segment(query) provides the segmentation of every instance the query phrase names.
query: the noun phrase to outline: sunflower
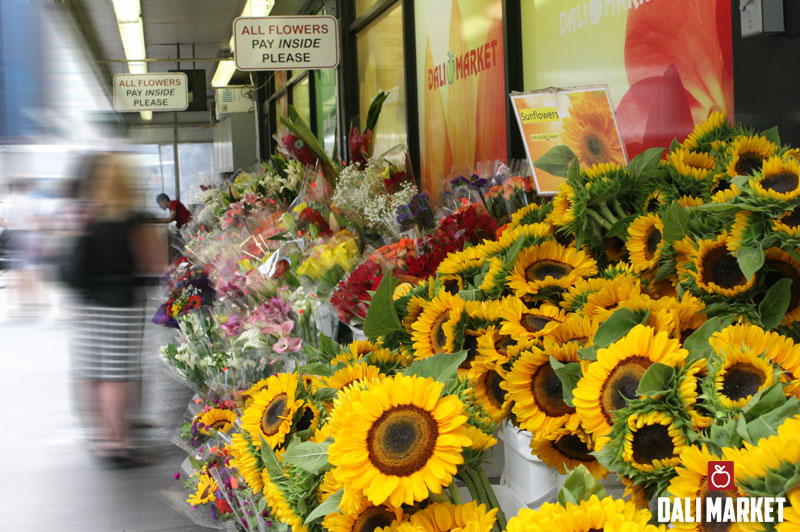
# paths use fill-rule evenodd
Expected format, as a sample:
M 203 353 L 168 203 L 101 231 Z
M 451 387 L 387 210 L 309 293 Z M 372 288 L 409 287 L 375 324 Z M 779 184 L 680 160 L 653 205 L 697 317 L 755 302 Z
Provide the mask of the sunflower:
M 656 527 L 646 528 L 648 522 L 651 518 L 651 513 L 645 509 L 637 509 L 635 503 L 609 497 L 599 499 L 597 495 L 593 495 L 587 500 L 583 500 L 578 504 L 568 503 L 563 507 L 557 504 L 547 503 L 543 504 L 538 511 L 530 511 L 522 512 L 509 522 L 508 532 L 515 530 L 551 530 L 555 532 L 581 532 L 604 531 L 612 532 L 631 531 L 656 531 Z M 521 523 L 511 523 L 524 514 L 524 529 Z
M 666 196 L 659 190 L 654 190 L 647 195 L 642 203 L 641 208 L 641 212 L 648 213 L 653 213 L 658 212 L 665 203 Z
M 698 151 L 709 151 L 712 143 L 718 140 L 727 138 L 730 131 L 730 126 L 727 121 L 725 110 L 711 112 L 707 119 L 696 126 L 684 141 L 681 146 L 688 149 Z
M 765 161 L 772 156 L 778 150 L 778 146 L 766 139 L 765 137 L 756 135 L 757 136 L 741 136 L 734 139 L 728 148 L 727 155 L 728 160 L 726 168 L 726 172 L 729 177 L 733 178 L 740 175 L 752 175 L 761 170 Z
M 471 444 L 465 428 L 464 404 L 455 396 L 440 397 L 444 384 L 427 378 L 396 375 L 371 385 L 361 393 L 341 424 L 328 451 L 329 461 L 336 467 L 335 476 L 346 488 L 361 491 L 372 504 L 379 505 L 389 502 L 395 507 L 424 500 L 432 493 L 439 493 L 443 487 L 450 484 L 459 464 L 463 463 L 462 448 Z
M 488 260 L 489 268 L 484 276 L 478 288 L 485 292 L 499 291 L 497 293 L 504 287 L 506 278 L 508 273 L 501 258 L 497 257 L 492 257 Z
M 263 390 L 268 387 L 269 379 L 265 378 L 258 381 L 252 385 L 245 391 L 241 393 L 240 398 L 244 405 L 249 407 L 252 402 L 253 397 Z
M 775 231 L 786 234 L 793 237 L 800 235 L 800 207 L 797 207 L 791 211 L 788 211 L 784 213 L 778 218 L 772 221 L 772 226 Z
M 547 338 L 557 343 L 578 342 L 583 345 L 589 345 L 599 327 L 599 322 L 590 319 L 580 314 L 568 314 L 563 323 L 559 324 L 547 334 Z
M 215 408 L 200 414 L 196 418 L 198 422 L 200 432 L 204 434 L 210 434 L 210 430 L 222 432 L 227 432 L 236 420 L 236 413 L 228 409 L 219 409 Z
M 783 201 L 795 200 L 800 194 L 800 162 L 794 159 L 783 159 L 779 156 L 774 156 L 764 162 L 760 177 L 752 178 L 749 183 L 752 189 L 761 197 Z
M 438 353 L 453 353 L 455 346 L 455 329 L 463 316 L 464 306 L 463 300 L 456 295 L 452 295 L 446 292 L 442 292 L 431 301 L 427 302 L 419 316 L 412 326 L 412 336 L 416 360 L 423 359 Z
M 727 203 L 732 201 L 736 197 L 740 195 L 741 193 L 740 189 L 735 185 L 730 184 L 728 188 L 716 191 L 711 197 L 711 203 Z
M 784 391 L 788 394 L 796 394 L 800 393 L 800 364 L 800 344 L 796 344 L 793 340 L 775 332 L 768 332 L 755 325 L 738 324 L 730 326 L 712 335 L 709 339 L 709 343 L 716 353 L 723 356 L 730 345 L 738 346 L 756 353 L 762 354 L 763 357 L 779 367 L 783 373 L 780 378 L 789 382 Z
M 293 416 L 304 402 L 296 397 L 296 393 L 298 381 L 296 373 L 279 373 L 268 378 L 268 387 L 255 395 L 252 404 L 244 411 L 241 421 L 242 429 L 247 431 L 251 436 L 253 444 L 256 448 L 260 448 L 262 438 L 270 447 L 274 449 L 282 445 L 291 428 Z
M 490 299 L 491 300 L 479 301 L 464 301 L 464 307 L 465 311 L 469 318 L 475 321 L 492 322 L 499 320 L 499 313 L 502 307 L 502 300 L 498 300 Z
M 607 109 L 585 102 L 573 102 L 570 108 L 568 117 L 563 119 L 563 141 L 577 156 L 581 167 L 588 168 L 600 163 L 611 163 L 624 164 L 624 157 L 619 135 L 612 115 Z
M 448 502 L 434 503 L 410 516 L 406 522 L 401 524 L 395 524 L 390 527 L 375 530 L 377 532 L 447 532 L 455 530 L 473 532 L 490 532 L 494 526 L 498 509 L 487 510 L 486 505 L 472 501 L 465 504 L 455 505 Z
M 742 345 L 721 346 L 724 358 L 722 364 L 714 377 L 714 389 L 717 398 L 723 406 L 729 409 L 744 407 L 755 394 L 774 383 L 774 371 L 772 365 L 760 357 L 758 353 Z
M 710 498 L 714 499 L 735 497 L 734 492 L 709 490 L 707 477 L 709 461 L 717 461 L 727 459 L 711 454 L 705 445 L 701 447 L 685 446 L 680 455 L 680 466 L 675 468 L 676 476 L 671 479 L 668 489 L 669 493 L 676 499 Z M 672 523 L 672 527 L 685 531 L 708 532 L 741 532 L 741 527 L 735 522 L 731 523 L 705 522 L 706 513 L 702 512 L 700 523 L 684 523 L 678 522 Z M 736 463 L 736 473 L 739 469 L 739 463 Z
M 685 208 L 701 206 L 705 203 L 705 200 L 702 198 L 692 196 L 682 195 L 677 201 L 680 206 Z
M 585 252 L 561 245 L 552 241 L 547 241 L 522 250 L 517 256 L 513 269 L 508 276 L 508 286 L 519 296 L 538 293 L 543 288 L 552 287 L 567 288 L 580 278 L 589 277 L 597 273 L 596 262 Z
M 780 325 L 788 326 L 800 319 L 800 263 L 793 259 L 789 254 L 778 248 L 771 248 L 765 251 L 765 266 L 768 268 L 764 275 L 764 283 L 767 290 L 776 283 L 783 279 L 790 279 L 791 283 L 790 288 L 790 302 L 786 313 Z
M 666 161 L 682 176 L 691 177 L 699 181 L 707 178 L 716 166 L 716 162 L 714 158 L 707 154 L 700 152 L 693 152 L 685 148 L 678 148 L 667 155 Z
M 321 419 L 321 412 L 314 404 L 306 400 L 298 410 L 295 416 L 295 429 L 298 431 L 302 431 L 309 430 L 313 433 L 319 426 Z
M 542 461 L 562 474 L 566 474 L 580 465 L 584 465 L 597 478 L 603 478 L 608 475 L 608 471 L 603 467 L 591 453 L 594 449 L 592 438 L 581 429 L 570 430 L 565 428 L 561 428 L 538 440 L 531 440 L 531 449 L 534 455 L 538 456 Z
M 393 522 L 403 523 L 403 512 L 399 509 L 393 509 L 386 505 L 375 506 L 369 505 L 355 515 L 348 515 L 340 513 L 334 513 L 330 514 L 323 519 L 323 526 L 326 531 L 333 532 L 372 532 L 383 527 L 389 527 Z
M 612 263 L 624 261 L 628 259 L 628 251 L 623 240 L 620 238 L 615 236 L 608 238 L 608 237 L 603 240 L 605 249 L 604 254 L 607 260 Z
M 381 378 L 381 369 L 375 366 L 361 362 L 354 364 L 349 364 L 333 373 L 330 377 L 323 377 L 321 387 L 333 388 L 337 390 L 341 390 L 355 382 L 364 381 L 372 381 Z
M 654 268 L 660 259 L 664 243 L 662 239 L 662 233 L 664 229 L 664 225 L 660 217 L 655 214 L 646 214 L 633 221 L 628 228 L 629 237 L 626 244 L 634 270 L 638 272 Z
M 407 282 L 403 282 L 396 286 L 392 297 L 393 301 L 397 301 L 399 299 L 408 295 L 413 288 L 412 284 Z
M 487 333 L 485 329 L 473 330 L 468 329 L 464 331 L 464 340 L 461 349 L 467 351 L 467 355 L 464 361 L 459 366 L 458 370 L 459 374 L 471 378 L 475 376 L 476 372 L 472 368 L 472 364 L 480 354 L 478 348 L 478 339 Z
M 495 326 L 490 326 L 486 328 L 485 333 L 477 338 L 477 350 L 479 355 L 484 359 L 493 361 L 499 363 L 503 363 L 509 360 L 508 348 L 516 343 L 512 337 L 501 334 Z
M 600 323 L 605 322 L 619 309 L 629 309 L 642 318 L 647 318 L 646 324 L 654 328 L 657 333 L 663 331 L 677 338 L 677 318 L 675 308 L 680 304 L 677 300 L 668 296 L 658 299 L 654 299 L 645 294 L 641 294 L 631 298 L 623 300 L 615 307 L 607 310 L 599 308 L 594 311 L 593 320 Z
M 582 314 L 590 318 L 594 318 L 605 311 L 614 311 L 622 301 L 626 301 L 641 295 L 641 285 L 639 280 L 626 276 L 618 276 L 613 279 L 590 279 L 586 286 L 579 281 L 564 298 L 564 302 L 570 304 L 570 308 L 576 307 L 579 300 L 584 299 L 580 309 Z
M 231 458 L 230 465 L 238 470 L 239 474 L 243 477 L 247 485 L 255 492 L 260 492 L 263 488 L 262 478 L 257 459 L 253 451 L 253 448 L 242 433 L 235 433 L 232 435 Z
M 473 363 L 473 369 L 477 374 L 473 381 L 473 386 L 470 391 L 471 395 L 487 416 L 497 423 L 501 423 L 511 410 L 511 405 L 502 383 L 507 377 L 507 372 L 500 363 L 481 358 Z
M 495 437 L 472 425 L 467 425 L 467 435 L 471 440 L 472 442 L 469 448 L 476 451 L 485 451 L 497 444 L 498 440 Z
M 482 253 L 488 257 L 504 255 L 521 240 L 523 247 L 540 243 L 544 241 L 549 240 L 553 237 L 552 226 L 548 223 L 533 223 L 504 230 L 498 240 L 494 241 L 485 240 L 479 247 Z
M 680 454 L 686 446 L 687 442 L 684 433 L 675 425 L 673 416 L 663 412 L 633 413 L 627 419 L 627 431 L 623 448 L 623 459 L 629 464 L 640 471 L 649 472 L 676 466 L 680 463 Z
M 430 301 L 420 296 L 412 296 L 406 307 L 406 315 L 402 321 L 404 327 L 409 333 L 413 333 L 413 326 Z
M 263 492 L 264 497 L 271 511 L 270 513 L 280 521 L 291 526 L 292 532 L 309 532 L 308 527 L 304 525 L 304 519 L 296 513 L 280 488 L 276 483 L 272 481 L 266 467 L 262 472 L 262 480 L 264 485 Z
M 574 210 L 575 202 L 575 193 L 573 188 L 566 183 L 562 183 L 559 188 L 558 192 L 552 201 L 553 205 L 553 209 L 547 218 L 547 222 L 555 226 L 564 226 L 573 222 L 577 216 Z
M 563 311 L 557 307 L 546 304 L 534 309 L 529 309 L 519 298 L 507 298 L 500 313 L 501 319 L 500 333 L 518 339 L 529 339 L 542 337 L 552 331 L 556 326 L 564 321 L 565 315 Z
M 628 405 L 626 399 L 637 398 L 636 390 L 643 375 L 653 362 L 657 362 L 671 366 L 679 365 L 688 355 L 687 351 L 681 348 L 678 341 L 670 338 L 666 332 L 656 332 L 652 327 L 637 325 L 625 336 L 607 348 L 598 350 L 596 361 L 592 362 L 584 372 L 573 393 L 575 406 L 584 428 L 597 438 L 607 435 L 614 421 L 613 411 Z M 602 442 L 598 439 L 597 450 L 601 449 L 606 440 Z
M 218 490 L 218 486 L 205 469 L 205 468 L 200 472 L 199 479 L 195 492 L 191 494 L 187 500 L 188 503 L 193 506 L 210 503 L 216 501 L 215 491 Z
M 464 289 L 465 285 L 464 279 L 460 275 L 452 274 L 445 275 L 440 275 L 439 280 L 442 284 L 442 289 L 448 293 L 452 295 L 457 295 L 460 291 Z
M 536 203 L 532 203 L 519 209 L 513 214 L 509 223 L 508 228 L 513 228 L 527 224 L 540 222 L 540 213 L 542 206 Z
M 508 392 L 507 396 L 512 405 L 512 409 L 522 429 L 530 431 L 534 439 L 540 439 L 562 427 L 572 431 L 578 429 L 579 421 L 575 408 L 566 404 L 563 395 L 562 383 L 550 364 L 550 356 L 563 363 L 578 362 L 578 343 L 558 344 L 548 341 L 543 349 L 532 347 L 521 354 L 513 364 L 501 386 Z
M 677 330 L 679 331 L 681 340 L 684 341 L 700 327 L 704 323 L 708 320 L 708 316 L 705 312 L 705 304 L 698 298 L 689 292 L 684 292 L 679 303 L 673 306 L 677 324 Z
M 691 418 L 694 429 L 699 431 L 709 426 L 713 420 L 710 416 L 710 412 L 705 407 L 702 403 L 701 394 L 703 393 L 702 388 L 702 380 L 706 378 L 708 372 L 706 359 L 699 359 L 687 367 L 681 374 L 678 381 L 678 392 L 684 407 L 689 414 Z
M 796 486 L 787 492 L 787 496 L 790 506 L 784 510 L 784 522 L 776 524 L 776 528 L 777 532 L 798 532 L 800 529 L 800 487 Z
M 476 246 L 474 247 L 469 247 L 461 251 L 449 253 L 442 261 L 437 268 L 437 274 L 442 275 L 449 275 L 462 276 L 476 272 L 483 264 L 486 260 L 486 255 L 482 247 Z
M 536 510 L 524 507 L 520 509 L 516 516 L 512 517 L 508 522 L 506 532 L 526 532 L 540 529 L 543 523 L 547 523 L 555 517 L 563 515 L 566 511 L 565 507 L 559 504 L 545 503 Z
M 731 254 L 727 246 L 729 237 L 724 231 L 716 240 L 706 239 L 700 241 L 698 251 L 690 258 L 695 269 L 691 273 L 700 289 L 707 293 L 719 295 L 730 298 L 746 292 L 754 285 L 755 275 L 747 280 L 739 267 L 736 257 Z

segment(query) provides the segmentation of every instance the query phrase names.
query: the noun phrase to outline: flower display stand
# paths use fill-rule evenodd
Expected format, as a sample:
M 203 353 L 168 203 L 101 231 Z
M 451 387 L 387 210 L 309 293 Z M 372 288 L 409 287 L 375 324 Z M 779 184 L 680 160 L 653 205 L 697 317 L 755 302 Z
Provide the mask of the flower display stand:
M 508 488 L 528 507 L 535 508 L 546 502 L 555 502 L 560 485 L 559 474 L 543 462 L 536 456 L 532 454 L 530 447 L 531 432 L 520 430 L 506 421 L 497 436 L 503 440 L 504 467 L 500 483 Z

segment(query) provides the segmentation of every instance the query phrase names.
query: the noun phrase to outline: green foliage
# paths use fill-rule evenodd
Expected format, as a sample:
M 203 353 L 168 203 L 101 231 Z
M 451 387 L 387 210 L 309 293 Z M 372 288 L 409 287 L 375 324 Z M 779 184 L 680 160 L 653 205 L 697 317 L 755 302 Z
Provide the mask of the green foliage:
M 384 274 L 380 284 L 374 294 L 365 319 L 364 326 L 364 333 L 371 340 L 377 340 L 379 337 L 387 335 L 393 332 L 402 330 L 402 325 L 394 305 L 393 296 L 397 282 L 390 271 Z
M 456 377 L 458 368 L 466 359 L 467 355 L 467 351 L 461 351 L 456 353 L 440 353 L 424 359 L 413 362 L 404 372 L 405 375 L 413 375 L 425 378 L 431 378 L 446 383 Z
M 567 503 L 578 504 L 582 501 L 587 501 L 593 494 L 601 499 L 608 496 L 604 488 L 585 466 L 581 465 L 569 472 L 558 495 L 558 502 L 565 506 Z
M 768 330 L 774 329 L 778 326 L 788 310 L 791 296 L 791 279 L 785 278 L 780 280 L 770 287 L 763 300 L 759 305 L 758 309 L 762 324 Z
M 571 163 L 577 159 L 575 155 L 569 147 L 563 145 L 559 145 L 552 148 L 533 163 L 534 167 L 559 177 L 566 177 Z

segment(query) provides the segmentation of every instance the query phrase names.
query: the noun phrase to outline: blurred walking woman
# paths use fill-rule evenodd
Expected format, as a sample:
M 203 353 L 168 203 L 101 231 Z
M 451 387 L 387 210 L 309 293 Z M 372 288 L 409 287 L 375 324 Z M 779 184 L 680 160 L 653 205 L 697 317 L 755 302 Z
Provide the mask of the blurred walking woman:
M 139 275 L 157 269 L 156 240 L 141 222 L 134 210 L 135 196 L 124 157 L 117 154 L 102 154 L 92 159 L 86 170 L 84 190 L 88 216 L 84 231 L 78 236 L 68 265 L 69 283 L 78 293 L 79 299 L 74 308 L 75 329 L 73 338 L 74 360 L 78 377 L 86 386 L 88 406 L 92 414 L 94 430 L 92 450 L 101 457 L 122 461 L 130 458 L 129 432 L 132 412 L 136 405 L 142 374 L 141 354 L 145 319 L 144 299 L 138 287 Z

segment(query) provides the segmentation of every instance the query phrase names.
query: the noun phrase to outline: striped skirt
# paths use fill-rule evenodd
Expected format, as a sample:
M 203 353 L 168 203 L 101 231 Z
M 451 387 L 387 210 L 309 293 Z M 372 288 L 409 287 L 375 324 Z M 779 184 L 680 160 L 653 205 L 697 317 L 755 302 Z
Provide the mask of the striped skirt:
M 74 325 L 72 339 L 73 360 L 77 378 L 92 380 L 133 381 L 142 379 L 142 362 L 141 358 L 146 309 L 141 307 L 112 307 L 77 305 L 73 308 L 73 317 Z

